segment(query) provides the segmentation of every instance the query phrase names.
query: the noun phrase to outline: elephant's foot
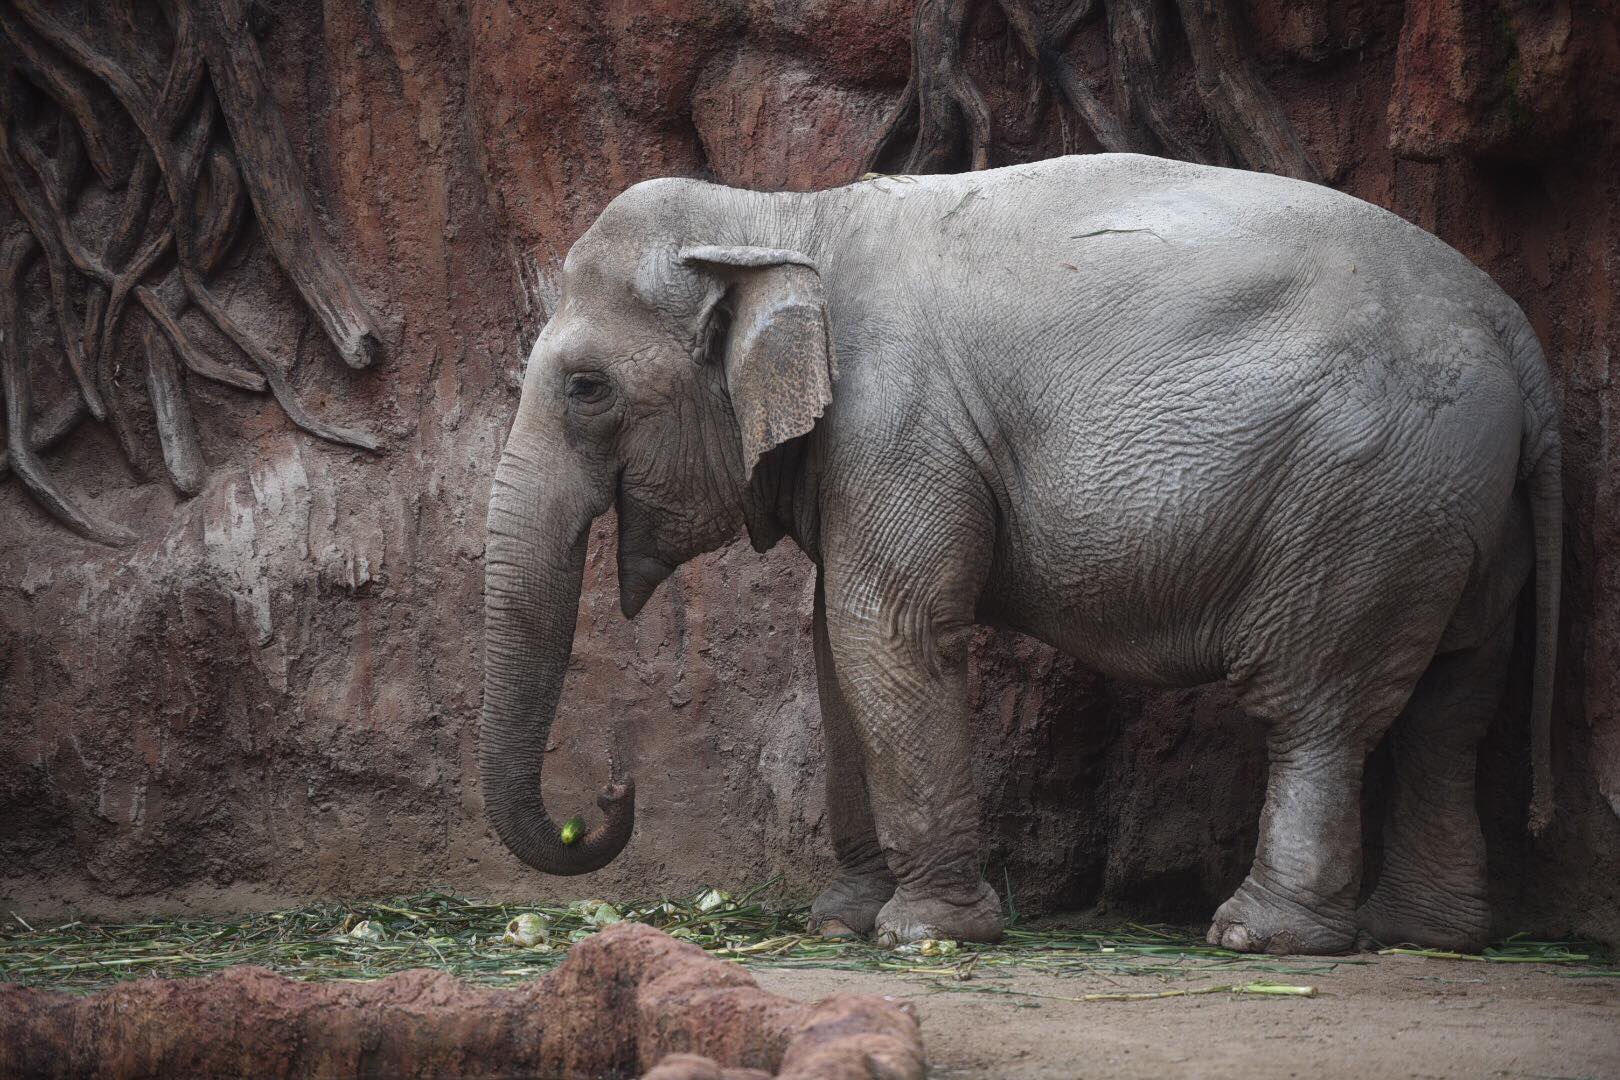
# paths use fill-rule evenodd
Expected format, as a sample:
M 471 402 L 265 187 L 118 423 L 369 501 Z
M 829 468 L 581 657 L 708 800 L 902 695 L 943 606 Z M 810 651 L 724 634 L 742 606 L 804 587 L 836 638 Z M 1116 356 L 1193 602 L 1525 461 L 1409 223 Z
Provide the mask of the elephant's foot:
M 889 947 L 908 942 L 930 938 L 977 942 L 995 942 L 1001 939 L 1004 927 L 1000 901 L 994 890 L 981 880 L 975 892 L 959 900 L 950 897 L 914 895 L 902 886 L 883 907 L 876 919 L 876 939 L 878 944 Z
M 1217 911 L 1207 936 L 1209 943 L 1240 952 L 1283 954 L 1336 954 L 1350 951 L 1355 941 L 1355 928 L 1350 902 L 1330 902 L 1308 907 L 1290 900 L 1256 882 L 1252 874 Z
M 840 872 L 812 903 L 809 924 L 811 930 L 825 937 L 864 936 L 872 931 L 880 911 L 895 893 L 896 880 L 886 872 L 870 873 Z
M 1386 874 L 1357 912 L 1358 944 L 1364 948 L 1410 944 L 1433 949 L 1461 952 L 1477 952 L 1489 941 L 1490 913 L 1482 882 L 1476 889 L 1448 890 L 1433 879 L 1390 879 Z

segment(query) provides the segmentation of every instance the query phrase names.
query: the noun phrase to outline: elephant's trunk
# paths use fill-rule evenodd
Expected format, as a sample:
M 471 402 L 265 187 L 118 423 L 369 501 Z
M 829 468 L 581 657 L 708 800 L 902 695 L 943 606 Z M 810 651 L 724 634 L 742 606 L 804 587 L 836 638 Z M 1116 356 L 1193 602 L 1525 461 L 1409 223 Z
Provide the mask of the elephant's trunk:
M 597 800 L 606 815 L 602 824 L 574 843 L 567 843 L 546 809 L 541 792 L 543 759 L 571 651 L 591 515 L 580 499 L 570 497 L 565 481 L 541 466 L 552 455 L 533 453 L 532 441 L 514 429 L 495 477 L 489 512 L 486 561 L 484 694 L 479 749 L 482 790 L 487 812 L 502 842 L 525 863 L 551 875 L 575 875 L 599 869 L 613 860 L 627 843 L 634 821 L 634 789 L 630 781 L 608 787 Z M 543 498 L 538 487 L 543 476 L 550 490 Z

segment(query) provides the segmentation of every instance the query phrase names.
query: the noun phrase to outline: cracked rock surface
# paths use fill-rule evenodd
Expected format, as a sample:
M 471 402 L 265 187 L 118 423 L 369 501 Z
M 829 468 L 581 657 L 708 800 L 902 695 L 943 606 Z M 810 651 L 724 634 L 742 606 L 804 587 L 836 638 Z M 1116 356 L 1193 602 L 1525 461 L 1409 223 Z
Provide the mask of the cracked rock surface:
M 138 980 L 86 997 L 29 988 L 0 988 L 0 1075 L 38 1077 L 303 1077 L 529 1075 L 585 1080 L 643 1075 L 656 1080 L 923 1080 L 925 1059 L 913 1010 L 885 998 L 837 994 L 808 1005 L 761 990 L 749 974 L 647 926 L 619 923 L 577 946 L 557 970 L 519 989 L 476 989 L 438 971 L 413 970 L 370 983 L 303 983 L 252 967 L 235 968 L 203 980 Z

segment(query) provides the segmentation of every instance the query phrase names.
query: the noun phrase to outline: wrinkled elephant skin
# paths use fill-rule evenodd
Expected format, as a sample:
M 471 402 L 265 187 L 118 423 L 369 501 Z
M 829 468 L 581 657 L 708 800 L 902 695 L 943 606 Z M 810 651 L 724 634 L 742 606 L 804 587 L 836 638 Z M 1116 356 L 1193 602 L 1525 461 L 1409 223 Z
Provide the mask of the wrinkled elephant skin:
M 1436 238 L 1365 202 L 1310 183 L 1128 155 L 1092 155 L 959 176 L 881 177 L 817 194 L 759 194 L 679 179 L 639 183 L 613 202 L 567 256 L 561 305 L 535 345 L 490 505 L 486 592 L 486 681 L 480 757 L 487 805 L 500 836 L 524 861 L 553 874 L 603 866 L 628 842 L 634 816 L 628 783 L 603 793 L 607 819 L 577 844 L 564 843 L 539 794 L 540 763 L 568 662 L 589 522 L 617 506 L 621 607 L 632 617 L 673 567 L 746 531 L 760 551 L 789 536 L 818 566 L 814 633 L 828 761 L 828 814 L 841 870 L 812 909 L 830 932 L 993 941 L 1003 928 L 999 898 L 979 876 L 965 669 L 971 626 L 985 622 L 1031 633 L 1105 674 L 1170 687 L 1225 679 L 1268 730 L 1270 774 L 1253 870 L 1215 915 L 1209 940 L 1243 951 L 1335 953 L 1366 937 L 1453 947 L 1476 945 L 1487 930 L 1483 842 L 1474 806 L 1474 753 L 1501 687 L 1522 587 L 1535 580 L 1534 826 L 1551 812 L 1546 734 L 1559 582 L 1559 442 L 1555 401 L 1540 348 L 1520 309 L 1483 274 Z M 1394 725 L 1395 775 L 1383 872 L 1360 910 L 1360 785 L 1366 754 Z

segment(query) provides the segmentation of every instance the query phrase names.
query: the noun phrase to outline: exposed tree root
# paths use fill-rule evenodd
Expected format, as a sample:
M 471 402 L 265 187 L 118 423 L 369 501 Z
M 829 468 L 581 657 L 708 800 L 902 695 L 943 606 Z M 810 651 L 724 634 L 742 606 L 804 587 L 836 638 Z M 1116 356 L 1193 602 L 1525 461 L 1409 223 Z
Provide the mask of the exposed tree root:
M 1061 50 L 1070 35 L 1082 19 L 1093 15 L 1100 6 L 1098 0 L 1083 0 L 1049 28 L 1041 27 L 1027 0 L 999 0 L 1001 8 L 1020 43 L 1035 61 L 1040 74 L 1055 85 L 1064 99 L 1086 124 L 1104 150 L 1119 152 L 1152 152 L 1152 139 L 1134 126 L 1129 117 L 1117 118 L 1084 81 Z
M 126 543 L 132 535 L 120 526 L 104 521 L 80 508 L 56 483 L 39 460 L 32 436 L 32 391 L 19 334 L 7 331 L 0 339 L 0 384 L 6 400 L 7 444 L 10 465 L 29 492 L 50 514 L 81 535 L 108 544 Z M 18 306 L 23 268 L 33 252 L 39 250 L 35 238 L 25 231 L 13 230 L 0 244 L 0 326 L 11 329 L 20 325 Z
M 1162 153 L 1181 160 L 1198 161 L 1200 155 L 1194 143 L 1180 131 L 1172 116 L 1160 65 L 1167 52 L 1167 36 L 1173 32 L 1165 0 L 1110 0 L 1107 10 L 1114 95 L 1120 109 L 1135 122 L 1150 130 Z
M 936 172 L 987 168 L 994 145 L 992 122 L 982 94 L 964 68 L 962 42 L 972 20 L 991 2 L 1001 11 L 1015 40 L 1034 62 L 1038 83 L 1033 100 L 1038 101 L 1042 84 L 1051 86 L 1104 150 L 1157 153 L 1188 160 L 1202 160 L 1196 144 L 1174 121 L 1166 92 L 1171 76 L 1165 67 L 1166 45 L 1177 17 L 1191 55 L 1199 98 L 1234 159 L 1245 167 L 1313 180 L 1320 179 L 1280 106 L 1263 84 L 1243 48 L 1230 0 L 1177 0 L 1173 12 L 1166 0 L 1076 0 L 1043 20 L 1031 0 L 918 0 L 913 21 L 913 74 L 888 117 L 867 166 L 869 171 Z M 1105 103 L 1063 50 L 1078 25 L 1099 15 L 1107 5 L 1113 104 Z
M 62 397 L 41 417 L 33 425 L 29 438 L 30 447 L 36 454 L 50 448 L 67 436 L 87 417 L 88 411 L 81 396 Z M 11 470 L 9 450 L 0 449 L 0 479 Z
M 915 173 L 954 171 L 965 149 L 969 168 L 987 168 L 991 136 L 991 118 L 984 97 L 962 66 L 961 45 L 965 23 L 974 9 L 974 0 L 917 0 L 913 22 L 912 54 L 914 67 L 905 91 L 886 122 L 885 131 L 867 167 L 879 171 L 900 149 L 909 132 L 915 135 L 899 171 Z
M 184 331 L 157 290 L 147 286 L 138 286 L 135 290 L 136 297 L 153 322 L 160 327 L 187 368 L 196 374 L 228 386 L 253 392 L 263 392 L 267 386 L 263 376 L 228 366 L 217 361 L 201 350 Z M 171 295 L 177 291 L 173 282 L 166 282 L 163 289 Z
M 41 42 L 23 26 L 17 16 L 0 5 L 0 29 L 14 49 L 15 62 L 28 79 L 52 98 L 59 108 L 67 112 L 76 124 L 91 162 L 104 185 L 115 190 L 123 184 L 128 171 L 127 150 L 114 145 L 111 133 L 118 130 L 116 117 L 103 118 L 107 110 L 100 96 L 93 93 L 89 80 L 77 70 L 51 62 Z
M 165 466 L 175 488 L 188 495 L 195 495 L 201 488 L 205 473 L 194 421 L 186 402 L 180 376 L 169 341 L 148 324 L 143 331 L 143 345 L 146 356 L 147 385 L 155 414 Z
M 1278 103 L 1259 77 L 1241 44 L 1233 16 L 1225 0 L 1177 0 L 1183 27 L 1192 52 L 1198 90 L 1206 109 L 1239 161 L 1250 168 L 1315 181 L 1321 179 Z
M 294 170 L 297 159 L 271 99 L 263 64 L 248 27 L 248 4 L 243 0 L 194 0 L 202 39 L 213 84 L 223 106 L 243 178 L 270 247 L 346 363 L 355 368 L 369 367 L 381 353 L 380 337 L 369 311 L 361 302 L 318 225 L 308 193 Z
M 206 476 L 182 367 L 192 375 L 249 392 L 271 391 L 294 424 L 330 441 L 376 450 L 375 437 L 320 420 L 299 401 L 268 347 L 229 315 L 208 287 L 240 234 L 250 208 L 274 256 L 346 364 L 364 368 L 381 356 L 381 334 L 320 226 L 274 103 L 243 0 L 162 0 L 174 44 L 163 63 L 102 52 L 97 41 L 141 42 L 116 4 L 91 16 L 109 20 L 110 32 L 99 37 L 63 20 L 45 0 L 0 0 L 0 184 L 13 221 L 6 239 L 0 338 L 5 364 L 7 435 L 0 473 L 13 472 L 48 512 L 83 535 L 110 543 L 128 542 L 128 531 L 85 515 L 49 476 L 38 454 L 75 431 L 86 414 L 109 425 L 137 477 L 143 474 L 141 442 L 117 394 L 119 327 L 132 303 L 144 319 L 138 335 L 145 358 L 145 381 L 166 473 L 177 491 L 198 492 Z M 24 343 L 27 269 L 43 263 L 59 347 L 77 394 L 49 406 L 35 422 L 28 363 L 43 356 Z M 195 307 L 257 370 L 243 370 L 212 356 L 186 329 L 184 315 Z M 87 185 L 100 185 L 106 198 L 83 200 Z
M 45 208 L 24 185 L 19 165 L 9 145 L 0 139 L 0 184 L 28 228 L 46 263 L 53 308 L 69 368 L 92 414 L 99 419 L 105 418 L 105 406 L 85 364 L 81 337 L 71 327 L 72 309 L 68 293 L 67 251 Z M 15 320 L 8 323 L 15 335 L 20 336 L 21 323 Z
M 271 391 L 290 419 L 301 428 L 326 440 L 374 451 L 379 445 L 376 439 L 367 433 L 330 424 L 307 411 L 287 382 L 279 367 L 258 342 L 243 331 L 208 290 L 200 277 L 183 269 L 182 274 L 189 297 L 259 368 Z

